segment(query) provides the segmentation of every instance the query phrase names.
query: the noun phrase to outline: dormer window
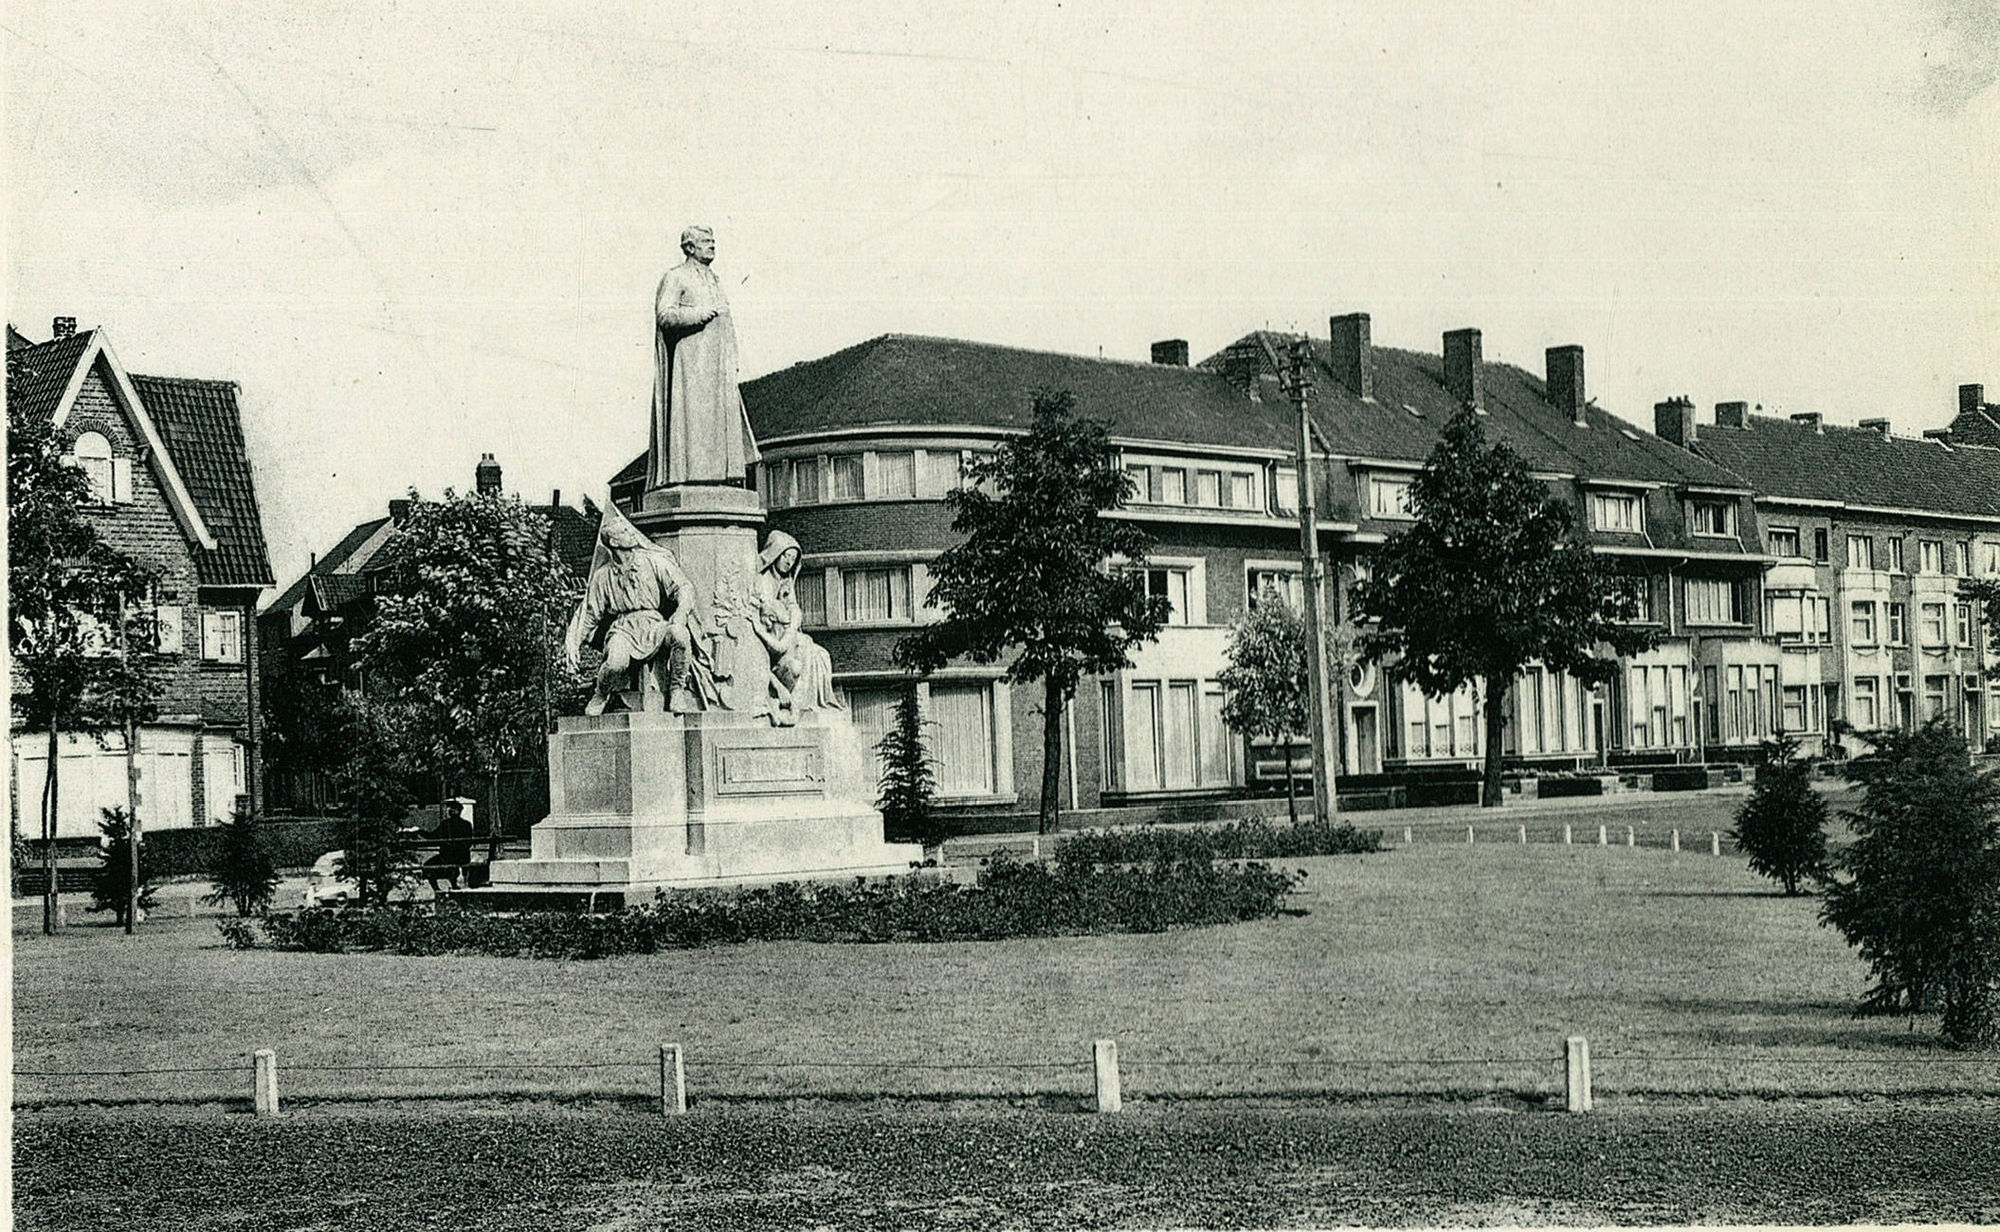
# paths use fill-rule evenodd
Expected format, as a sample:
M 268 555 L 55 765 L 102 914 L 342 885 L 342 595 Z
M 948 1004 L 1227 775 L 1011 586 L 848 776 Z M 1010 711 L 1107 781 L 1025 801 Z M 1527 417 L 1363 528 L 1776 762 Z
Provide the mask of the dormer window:
M 1690 518 L 1692 533 L 1696 535 L 1719 537 L 1735 537 L 1737 505 L 1733 501 L 1695 500 L 1690 502 Z
M 1371 476 L 1369 480 L 1369 508 L 1371 516 L 1380 518 L 1411 519 L 1415 516 L 1411 503 L 1411 480 L 1403 477 Z
M 1591 523 L 1593 530 L 1623 533 L 1639 533 L 1643 531 L 1642 501 L 1638 495 L 1627 493 L 1593 493 L 1590 498 Z

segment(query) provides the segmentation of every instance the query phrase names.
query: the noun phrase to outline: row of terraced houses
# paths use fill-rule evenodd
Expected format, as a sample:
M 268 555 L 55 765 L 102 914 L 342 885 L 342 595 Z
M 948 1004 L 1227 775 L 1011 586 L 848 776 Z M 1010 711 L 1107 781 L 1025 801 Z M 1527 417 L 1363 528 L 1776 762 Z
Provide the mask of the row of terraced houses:
M 1312 340 L 1311 416 L 1320 548 L 1330 564 L 1326 610 L 1350 618 L 1349 592 L 1379 545 L 1409 521 L 1407 490 L 1447 418 L 1469 405 L 1574 507 L 1579 532 L 1610 562 L 1660 640 L 1595 689 L 1535 668 L 1510 684 L 1505 753 L 1524 769 L 1746 761 L 1780 733 L 1830 757 L 1859 747 L 1844 731 L 1948 718 L 1978 747 L 2000 743 L 2000 669 L 1959 579 L 2000 573 L 2000 412 L 1967 384 L 1949 429 L 1903 438 L 1878 419 L 1841 427 L 1808 415 L 1769 418 L 1733 402 L 1701 415 L 1683 398 L 1657 405 L 1650 431 L 1599 409 L 1588 395 L 1581 347 L 1550 347 L 1540 373 L 1484 359 L 1478 330 L 1448 332 L 1438 353 L 1374 346 L 1367 315 L 1351 314 Z M 1294 337 L 1259 331 L 1194 364 L 1184 341 L 1156 343 L 1149 363 L 1100 359 L 891 334 L 745 382 L 742 390 L 764 457 L 749 475 L 778 527 L 809 550 L 799 595 L 857 722 L 872 736 L 888 726 L 895 641 L 927 618 L 928 564 L 954 540 L 944 499 L 967 459 L 1026 429 L 1034 389 L 1068 389 L 1086 414 L 1106 420 L 1138 495 L 1116 513 L 1153 534 L 1147 582 L 1173 605 L 1171 624 L 1125 671 L 1088 682 L 1072 705 L 1061 776 L 1065 808 L 1148 815 L 1232 812 L 1282 786 L 1282 750 L 1237 738 L 1222 725 L 1220 676 L 1231 623 L 1257 603 L 1300 601 L 1295 412 L 1278 379 Z M 160 725 L 142 736 L 174 790 L 158 826 L 207 824 L 236 796 L 280 785 L 273 809 L 297 803 L 286 766 L 257 773 L 259 681 L 353 686 L 345 642 L 368 611 L 367 570 L 394 536 L 396 514 L 356 528 L 251 621 L 251 598 L 271 583 L 232 385 L 126 376 L 99 332 L 34 344 L 10 332 L 9 399 L 61 424 L 79 464 L 103 476 L 99 518 L 116 544 L 166 564 L 179 654 Z M 999 668 L 958 663 L 922 685 L 941 793 L 966 825 L 998 826 L 1031 810 L 1040 781 L 1040 691 L 1009 687 Z M 1371 666 L 1336 672 L 1342 791 L 1473 767 L 1484 756 L 1477 690 L 1432 700 Z M 92 792 L 123 799 L 123 755 L 82 740 L 65 749 L 65 832 L 94 816 Z M 547 508 L 567 557 L 587 561 L 591 513 L 554 501 Z M 37 790 L 36 742 L 15 741 L 15 789 Z M 637 461 L 611 480 L 613 501 L 633 502 L 643 473 Z M 498 489 L 498 466 L 481 465 L 479 487 Z

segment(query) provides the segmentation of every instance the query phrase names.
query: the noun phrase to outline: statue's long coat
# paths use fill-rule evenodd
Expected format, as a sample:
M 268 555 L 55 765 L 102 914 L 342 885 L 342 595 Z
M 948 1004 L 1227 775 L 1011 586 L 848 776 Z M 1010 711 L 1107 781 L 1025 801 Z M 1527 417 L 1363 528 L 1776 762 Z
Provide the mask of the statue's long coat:
M 738 388 L 738 353 L 732 318 L 719 280 L 708 266 L 691 257 L 662 277 L 656 300 L 656 381 L 654 390 L 648 488 L 683 482 L 741 481 L 759 456 Z M 701 318 L 713 307 L 719 314 L 704 325 Z

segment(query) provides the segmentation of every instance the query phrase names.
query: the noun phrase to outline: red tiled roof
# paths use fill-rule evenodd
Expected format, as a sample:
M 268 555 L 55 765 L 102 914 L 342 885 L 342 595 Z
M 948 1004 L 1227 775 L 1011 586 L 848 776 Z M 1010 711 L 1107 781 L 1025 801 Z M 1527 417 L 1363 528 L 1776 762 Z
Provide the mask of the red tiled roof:
M 267 587 L 274 584 L 249 460 L 246 452 L 235 383 L 133 374 L 131 378 L 218 547 L 212 550 L 193 548 L 202 585 Z

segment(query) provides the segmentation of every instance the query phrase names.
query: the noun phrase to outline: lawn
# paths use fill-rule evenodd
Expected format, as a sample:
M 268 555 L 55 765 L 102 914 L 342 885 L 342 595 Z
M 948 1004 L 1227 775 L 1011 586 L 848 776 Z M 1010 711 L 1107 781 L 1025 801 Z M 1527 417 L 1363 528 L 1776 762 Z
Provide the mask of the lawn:
M 1377 854 L 1296 861 L 1308 874 L 1296 917 L 1164 934 L 927 945 L 761 943 L 590 962 L 237 952 L 222 947 L 211 920 L 155 919 L 135 938 L 90 925 L 44 939 L 20 911 L 15 932 L 16 1103 L 33 1105 L 79 1098 L 183 1101 L 248 1096 L 247 1054 L 267 1046 L 279 1052 L 286 1099 L 500 1093 L 635 1097 L 653 1088 L 658 1043 L 684 1042 L 693 1099 L 884 1094 L 1032 1097 L 1088 1093 L 1090 1040 L 1117 1039 L 1127 1099 L 1309 1092 L 1535 1099 L 1560 1092 L 1562 1038 L 1590 1037 L 1600 1099 L 1697 1094 L 2000 1091 L 2000 1062 L 1956 1056 L 1933 1045 L 1934 1022 L 1851 1017 L 1866 973 L 1837 935 L 1816 924 L 1814 899 L 1782 899 L 1731 855 L 1484 841 L 1475 847 L 1433 841 Z M 206 1068 L 223 1072 L 56 1078 L 34 1072 Z

